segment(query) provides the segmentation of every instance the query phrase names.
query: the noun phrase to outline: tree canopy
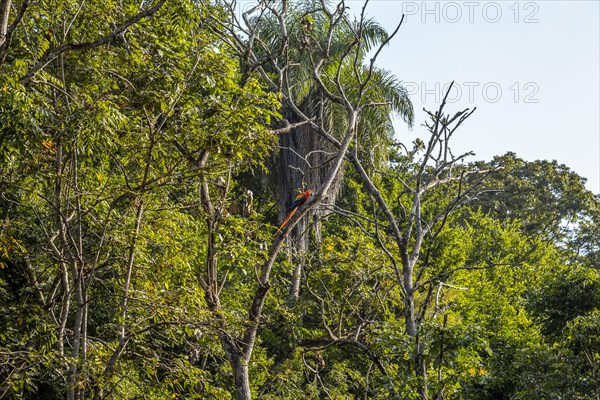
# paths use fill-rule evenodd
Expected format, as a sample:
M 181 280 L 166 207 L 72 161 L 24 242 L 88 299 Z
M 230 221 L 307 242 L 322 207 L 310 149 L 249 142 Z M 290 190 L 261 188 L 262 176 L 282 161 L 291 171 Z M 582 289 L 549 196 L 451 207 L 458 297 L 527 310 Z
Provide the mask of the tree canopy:
M 475 109 L 456 110 L 444 99 L 421 126 L 425 141 L 393 130 L 391 118 L 394 113 L 413 125 L 413 106 L 399 78 L 377 66 L 377 58 L 402 29 L 402 17 L 394 32 L 387 32 L 363 12 L 353 19 L 342 3 L 258 1 L 243 9 L 230 1 L 60 1 L 0 0 L 0 399 L 139 399 L 253 399 L 597 399 L 600 395 L 600 197 L 586 190 L 584 178 L 552 160 L 526 161 L 511 152 L 483 162 L 451 152 L 452 137 L 477 114 Z M 303 188 L 314 192 L 280 233 L 275 233 L 288 204 Z

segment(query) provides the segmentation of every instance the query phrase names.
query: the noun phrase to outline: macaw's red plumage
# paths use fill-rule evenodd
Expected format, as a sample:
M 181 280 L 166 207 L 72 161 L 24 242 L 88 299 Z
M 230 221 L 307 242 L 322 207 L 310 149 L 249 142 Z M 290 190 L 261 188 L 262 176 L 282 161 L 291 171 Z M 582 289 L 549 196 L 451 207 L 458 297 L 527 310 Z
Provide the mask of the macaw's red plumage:
M 309 189 L 299 194 L 293 201 L 291 206 L 285 219 L 277 231 L 274 236 L 275 236 L 281 232 L 291 218 L 302 205 L 309 199 L 313 192 Z

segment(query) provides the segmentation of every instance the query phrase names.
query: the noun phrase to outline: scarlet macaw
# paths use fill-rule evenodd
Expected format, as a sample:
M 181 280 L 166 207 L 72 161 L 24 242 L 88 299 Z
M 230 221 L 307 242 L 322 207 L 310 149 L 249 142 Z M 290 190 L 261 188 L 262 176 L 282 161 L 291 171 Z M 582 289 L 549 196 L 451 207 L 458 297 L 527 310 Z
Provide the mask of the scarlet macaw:
M 286 225 L 289 220 L 304 203 L 309 199 L 313 192 L 313 191 L 309 189 L 299 194 L 294 200 L 291 206 L 285 219 L 277 231 L 274 236 L 280 233 Z

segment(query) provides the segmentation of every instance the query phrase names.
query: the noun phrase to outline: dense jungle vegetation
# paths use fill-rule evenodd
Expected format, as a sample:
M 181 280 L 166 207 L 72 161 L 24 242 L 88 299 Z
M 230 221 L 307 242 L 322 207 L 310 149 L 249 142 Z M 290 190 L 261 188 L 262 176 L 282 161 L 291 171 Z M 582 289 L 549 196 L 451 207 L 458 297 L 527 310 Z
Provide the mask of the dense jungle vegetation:
M 444 101 L 422 121 L 415 121 L 411 101 L 399 78 L 377 66 L 377 58 L 403 27 L 387 33 L 375 20 L 350 16 L 342 3 L 259 1 L 242 6 L 226 1 L 174 0 L 0 0 L 0 398 L 9 399 L 490 399 L 600 399 L 600 198 L 585 189 L 585 179 L 554 161 L 525 161 L 512 152 L 479 162 L 451 151 L 452 137 L 478 113 L 454 109 Z M 298 192 L 313 190 L 279 234 L 275 234 Z M 413 131 L 394 132 L 392 117 L 400 118 Z

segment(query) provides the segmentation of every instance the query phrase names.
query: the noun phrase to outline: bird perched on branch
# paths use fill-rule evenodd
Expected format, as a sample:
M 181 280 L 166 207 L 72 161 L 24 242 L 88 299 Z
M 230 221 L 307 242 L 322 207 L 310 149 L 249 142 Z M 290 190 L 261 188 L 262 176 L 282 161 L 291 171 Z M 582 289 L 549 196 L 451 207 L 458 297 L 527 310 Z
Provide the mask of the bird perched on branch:
M 281 232 L 291 218 L 296 212 L 310 197 L 313 193 L 313 191 L 309 189 L 299 194 L 293 201 L 291 206 L 285 219 L 277 231 L 274 236 L 275 236 Z

